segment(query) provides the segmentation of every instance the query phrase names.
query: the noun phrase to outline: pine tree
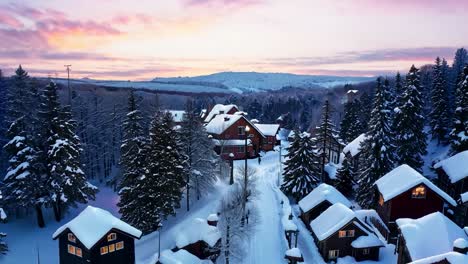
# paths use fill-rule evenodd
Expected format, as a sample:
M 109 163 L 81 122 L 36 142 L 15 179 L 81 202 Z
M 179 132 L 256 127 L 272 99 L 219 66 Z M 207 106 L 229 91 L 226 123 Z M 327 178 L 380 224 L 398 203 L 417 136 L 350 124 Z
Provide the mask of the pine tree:
M 7 119 L 7 87 L 1 68 L 0 70 L 0 146 L 4 146 L 8 141 L 6 137 L 6 131 L 8 126 Z M 6 170 L 7 166 L 7 162 L 6 153 L 5 153 L 3 148 L 0 147 L 0 175 L 2 175 Z
M 257 119 L 261 117 L 262 111 L 262 106 L 258 101 L 256 98 L 248 105 L 247 110 L 250 119 Z
M 363 208 L 370 208 L 374 206 L 376 202 L 376 197 L 374 189 L 374 185 L 375 181 L 391 170 L 394 165 L 394 147 L 392 143 L 391 118 L 391 97 L 389 92 L 382 84 L 380 76 L 377 81 L 372 113 L 369 123 L 369 129 L 366 135 L 366 139 L 361 144 L 361 153 L 360 157 L 362 166 L 360 166 L 358 185 L 358 189 L 356 199 Z
M 363 129 L 363 131 L 367 131 L 368 129 L 368 122 L 369 122 L 372 110 L 372 97 L 366 92 L 365 92 L 361 95 L 360 99 L 361 105 L 360 103 L 360 108 L 361 110 L 359 115 L 360 117 L 361 125 Z
M 55 217 L 57 221 L 61 221 L 63 214 L 62 212 L 70 207 L 76 207 L 77 203 L 86 203 L 90 200 L 94 200 L 97 188 L 89 183 L 81 168 L 80 159 L 81 146 L 79 137 L 75 134 L 76 124 L 71 115 L 70 108 L 66 107 L 62 108 L 58 100 L 57 87 L 54 82 L 50 82 L 44 90 L 40 110 L 41 123 L 43 127 L 45 141 L 43 146 L 46 163 L 47 187 L 49 192 L 50 202 L 54 210 Z
M 198 116 L 192 100 L 188 99 L 186 103 L 184 115 L 180 130 L 181 144 L 183 153 L 187 156 L 187 171 L 186 187 L 187 210 L 190 210 L 190 189 L 194 190 L 197 200 L 202 196 L 202 193 L 209 193 L 217 179 L 215 170 L 218 165 L 218 157 L 214 151 L 213 141 L 209 137 L 203 124 Z
M 362 121 L 360 116 L 361 106 L 360 100 L 356 99 L 351 102 L 347 102 L 344 107 L 344 115 L 342 120 L 340 123 L 340 130 L 339 134 L 341 139 L 348 143 L 356 138 L 364 132 Z
M 130 91 L 128 99 L 128 106 L 127 113 L 122 126 L 123 128 L 123 132 L 121 148 L 121 157 L 120 161 L 122 172 L 122 179 L 119 185 L 119 192 L 120 200 L 118 204 L 120 212 L 124 221 L 128 222 L 133 218 L 134 208 L 134 204 L 133 202 L 140 194 L 134 190 L 138 182 L 138 178 L 143 176 L 145 172 L 145 145 L 146 141 L 142 125 L 143 118 L 141 113 L 138 109 L 137 103 L 133 91 Z
M 464 48 L 459 48 L 456 52 L 453 61 L 451 75 L 449 89 L 449 106 L 451 107 L 450 112 L 453 115 L 456 110 L 456 101 L 455 97 L 457 96 L 457 92 L 459 85 L 463 80 L 462 78 L 465 65 L 468 64 L 468 51 Z
M 423 164 L 422 156 L 426 154 L 426 135 L 423 130 L 424 126 L 423 105 L 422 96 L 420 90 L 421 89 L 419 81 L 419 71 L 413 64 L 406 78 L 406 85 L 404 93 L 399 99 L 397 108 L 395 108 L 394 130 L 396 146 L 397 162 L 399 164 L 406 164 L 419 171 L 420 171 Z
M 352 197 L 354 191 L 353 186 L 355 184 L 354 180 L 355 174 L 352 167 L 349 163 L 349 161 L 345 158 L 342 162 L 342 163 L 341 167 L 337 170 L 336 180 L 334 183 L 335 188 L 347 197 Z
M 327 162 L 331 161 L 331 157 L 329 156 L 329 152 L 325 150 L 330 149 L 333 143 L 333 140 L 338 140 L 338 134 L 333 123 L 331 119 L 331 108 L 328 100 L 326 100 L 322 109 L 322 115 L 321 120 L 319 125 L 316 129 L 316 138 L 315 143 L 318 149 L 319 156 L 319 160 L 321 175 L 321 182 L 324 182 L 325 176 L 324 166 Z
M 1 240 L 7 235 L 4 233 L 0 232 L 0 255 L 5 255 L 8 250 L 8 247 L 5 241 Z M 0 192 L 0 222 L 2 222 L 6 220 L 7 216 L 4 210 L 1 206 L 3 203 L 3 198 L 1 190 Z
M 320 180 L 318 176 L 320 172 L 317 165 L 317 158 L 314 152 L 314 147 L 310 136 L 303 134 L 296 130 L 294 134 L 294 140 L 288 148 L 288 152 L 283 176 L 283 183 L 281 188 L 284 193 L 293 197 L 297 200 L 299 200 L 309 193 L 319 184 Z
M 430 116 L 430 123 L 432 132 L 432 136 L 437 139 L 439 143 L 445 142 L 449 128 L 448 96 L 446 77 L 446 69 L 443 69 L 440 58 L 437 56 L 435 63 L 433 71 L 433 81 L 431 93 L 432 109 Z
M 458 87 L 456 94 L 456 107 L 453 120 L 453 128 L 450 133 L 452 150 L 455 154 L 464 151 L 468 150 L 468 63 L 465 67 L 461 77 L 459 79 L 461 80 Z

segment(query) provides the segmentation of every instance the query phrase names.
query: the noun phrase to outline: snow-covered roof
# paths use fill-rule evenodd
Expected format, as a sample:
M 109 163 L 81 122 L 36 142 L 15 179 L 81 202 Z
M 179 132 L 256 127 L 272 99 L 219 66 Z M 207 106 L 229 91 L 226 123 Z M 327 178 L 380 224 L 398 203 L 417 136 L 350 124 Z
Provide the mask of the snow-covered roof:
M 179 231 L 175 239 L 177 248 L 182 248 L 186 246 L 199 241 L 203 241 L 207 243 L 211 247 L 215 246 L 215 245 L 219 240 L 221 238 L 221 234 L 217 227 L 209 225 L 205 219 L 196 218 L 188 225 L 187 225 Z
M 53 235 L 53 239 L 55 239 L 68 228 L 87 249 L 91 249 L 94 245 L 112 229 L 116 229 L 136 238 L 140 239 L 142 232 L 117 218 L 107 211 L 96 207 L 89 206 L 80 213 L 80 214 L 69 222 L 57 229 Z
M 219 221 L 219 217 L 218 214 L 210 214 L 207 218 L 207 220 L 211 222 L 212 221 Z
M 217 135 L 221 134 L 231 126 L 243 117 L 244 116 L 237 115 L 219 114 L 221 115 L 216 115 L 205 127 L 207 132 L 211 134 L 217 134 Z
M 255 124 L 256 127 L 266 136 L 274 136 L 278 133 L 280 125 L 278 124 Z
M 468 202 L 468 192 L 463 193 L 461 195 L 461 199 L 462 203 L 464 203 Z
M 461 238 L 468 238 L 464 230 L 457 226 L 456 224 L 439 212 L 433 213 L 417 219 L 411 219 L 407 218 L 397 219 L 396 222 L 404 237 L 407 249 L 413 261 L 433 256 L 450 252 L 453 250 L 453 244 L 456 239 Z
M 372 221 L 373 220 L 379 223 L 381 227 L 385 228 L 388 232 L 389 230 L 386 225 L 375 210 L 371 209 L 363 209 L 361 210 L 356 210 L 355 213 L 357 218 L 364 223 L 365 223 L 370 227 L 376 232 L 380 232 L 377 227 L 375 227 Z
M 464 264 L 468 263 L 468 255 L 457 252 L 450 252 L 446 253 L 417 260 L 410 263 L 408 264 L 428 264 L 441 263 L 445 263 L 444 260 L 451 264 Z
M 316 220 L 311 221 L 310 226 L 312 230 L 317 237 L 320 241 L 326 239 L 352 220 L 355 216 L 354 212 L 346 206 L 340 203 L 337 203 L 331 206 L 315 219 Z
M 316 206 L 324 201 L 330 202 L 331 204 L 340 203 L 348 207 L 351 207 L 351 204 L 349 200 L 335 188 L 333 186 L 323 183 L 322 183 L 311 191 L 310 193 L 298 202 L 299 206 L 303 212 L 307 212 L 312 209 Z
M 185 111 L 183 110 L 167 110 L 167 112 L 169 112 L 171 114 L 173 121 L 178 123 L 183 121 L 183 117 L 185 113 Z
M 287 256 L 297 258 L 301 258 L 302 256 L 301 251 L 297 248 L 290 248 L 292 249 L 288 249 L 285 254 Z
M 358 93 L 358 90 L 350 90 L 347 92 L 348 94 L 353 93 Z
M 209 260 L 202 260 L 185 250 L 182 249 L 175 252 L 171 250 L 165 250 L 161 252 L 161 256 L 160 260 L 162 264 L 206 264 L 213 263 Z
M 230 105 L 216 104 L 211 110 L 206 117 L 204 121 L 206 122 L 210 122 L 215 116 L 221 114 L 221 113 L 226 114 L 234 108 L 237 109 L 239 108 L 235 105 L 231 104 Z
M 376 247 L 380 247 L 384 246 L 384 244 L 377 236 L 373 235 L 367 235 L 365 236 L 361 236 L 359 237 L 351 243 L 351 246 L 354 248 L 363 248 Z
M 450 179 L 451 183 L 457 182 L 467 177 L 468 177 L 468 150 L 466 150 L 446 159 L 439 162 L 434 165 L 434 168 L 439 169 L 437 168 L 442 168 Z
M 384 201 L 388 201 L 402 193 L 418 185 L 423 184 L 429 188 L 452 205 L 455 206 L 457 205 L 455 200 L 418 172 L 409 166 L 405 164 L 403 164 L 388 173 L 375 182 L 375 184 L 383 197 Z
M 328 176 L 331 180 L 335 180 L 338 168 L 339 165 L 338 165 L 334 163 L 330 162 L 330 163 L 325 164 L 324 169 L 325 172 L 327 172 Z
M 364 133 L 360 135 L 348 144 L 343 148 L 343 153 L 351 153 L 349 154 L 353 157 L 360 153 L 361 149 L 361 143 L 366 139 L 366 135 Z
M 245 146 L 245 140 L 243 139 L 236 139 L 224 140 L 220 140 L 214 139 L 213 141 L 216 146 Z M 247 145 L 250 146 L 252 145 L 252 142 L 249 138 L 247 141 Z

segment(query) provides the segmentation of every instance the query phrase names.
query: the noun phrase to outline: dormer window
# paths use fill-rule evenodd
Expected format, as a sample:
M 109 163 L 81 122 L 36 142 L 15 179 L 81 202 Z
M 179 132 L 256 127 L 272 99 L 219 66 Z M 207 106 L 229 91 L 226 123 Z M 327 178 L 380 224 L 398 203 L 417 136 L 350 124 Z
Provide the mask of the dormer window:
M 68 233 L 68 241 L 72 242 L 76 242 L 76 236 L 75 238 L 74 234 L 70 233 Z
M 238 135 L 245 135 L 245 127 L 243 126 L 239 126 L 238 129 Z
M 116 233 L 111 233 L 107 236 L 107 240 L 110 241 L 108 242 L 116 240 Z
M 412 198 L 417 199 L 422 199 L 426 198 L 426 190 L 425 186 L 421 185 L 412 190 Z

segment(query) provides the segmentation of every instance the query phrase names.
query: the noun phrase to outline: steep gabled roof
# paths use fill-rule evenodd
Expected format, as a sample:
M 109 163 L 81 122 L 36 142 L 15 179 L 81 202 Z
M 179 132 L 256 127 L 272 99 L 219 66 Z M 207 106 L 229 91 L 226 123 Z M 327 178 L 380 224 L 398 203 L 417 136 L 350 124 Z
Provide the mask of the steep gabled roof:
M 333 186 L 323 183 L 322 183 L 311 191 L 310 193 L 298 202 L 299 206 L 303 212 L 307 212 L 316 206 L 324 201 L 330 202 L 331 204 L 340 203 L 348 207 L 351 207 L 351 204 L 349 200 L 335 188 Z
M 349 154 L 353 157 L 360 153 L 361 149 L 361 144 L 366 138 L 365 134 L 364 133 L 360 135 L 348 144 L 343 148 L 343 153 L 351 153 Z
M 457 205 L 455 200 L 418 172 L 409 166 L 405 164 L 403 164 L 388 173 L 375 182 L 375 184 L 383 197 L 384 201 L 388 201 L 401 194 L 418 185 L 423 184 L 436 193 L 446 201 L 455 207 Z
M 226 114 L 234 108 L 237 109 L 239 108 L 235 105 L 231 104 L 230 105 L 216 104 L 211 110 L 208 114 L 204 120 L 205 122 L 209 122 L 217 115 L 222 114 L 220 113 Z
M 207 220 L 199 218 L 195 218 L 191 223 L 187 225 L 182 229 L 178 233 L 175 239 L 177 248 L 182 248 L 188 245 L 195 243 L 199 241 L 203 241 L 207 243 L 211 247 L 215 246 L 217 242 L 221 239 L 221 233 L 216 226 L 212 226 L 208 224 Z
M 449 178 L 452 184 L 453 183 L 457 182 L 467 177 L 468 177 L 468 150 L 459 153 L 451 157 L 441 161 L 435 164 L 434 168 L 438 169 L 439 168 L 443 169 Z
M 138 239 L 142 236 L 142 232 L 126 223 L 115 217 L 109 212 L 99 208 L 89 206 L 76 217 L 69 222 L 57 229 L 53 235 L 53 239 L 55 239 L 62 234 L 65 230 L 69 229 L 87 249 L 91 249 L 94 245 L 110 231 L 114 229 L 118 230 L 131 236 Z
M 468 237 L 464 230 L 458 226 L 440 212 L 436 212 L 417 219 L 411 219 L 407 218 L 397 219 L 396 222 L 404 238 L 407 249 L 412 261 L 414 261 L 450 252 L 452 253 L 454 241 L 460 238 L 468 239 Z
M 280 126 L 279 124 L 260 124 L 256 123 L 258 124 L 253 124 L 266 136 L 274 136 L 278 133 Z
M 251 128 L 256 130 L 262 137 L 265 137 L 263 133 L 253 124 L 246 118 L 242 115 L 238 115 L 220 114 L 221 115 L 216 115 L 205 127 L 207 132 L 211 134 L 219 135 L 226 131 L 229 128 L 241 119 L 243 119 L 248 123 Z

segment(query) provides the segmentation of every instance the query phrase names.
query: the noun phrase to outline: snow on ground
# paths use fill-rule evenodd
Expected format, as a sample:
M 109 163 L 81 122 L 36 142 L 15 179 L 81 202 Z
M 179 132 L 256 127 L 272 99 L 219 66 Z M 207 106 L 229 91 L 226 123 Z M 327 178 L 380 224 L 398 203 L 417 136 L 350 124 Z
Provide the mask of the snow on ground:
M 428 135 L 427 146 L 427 154 L 423 158 L 424 162 L 423 169 L 423 175 L 430 179 L 436 178 L 436 174 L 432 167 L 433 165 L 438 162 L 449 157 L 450 145 L 446 145 L 438 144 L 437 140 L 432 140 L 430 135 L 428 132 L 428 128 L 424 129 Z

